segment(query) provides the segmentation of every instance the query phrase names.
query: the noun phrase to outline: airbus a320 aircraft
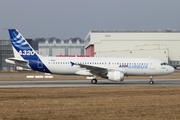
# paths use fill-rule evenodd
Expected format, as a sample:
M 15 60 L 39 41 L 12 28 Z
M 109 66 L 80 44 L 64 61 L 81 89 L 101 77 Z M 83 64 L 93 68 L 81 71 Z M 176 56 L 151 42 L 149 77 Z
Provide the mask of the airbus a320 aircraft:
M 170 66 L 165 62 L 161 60 L 150 58 L 116 58 L 100 57 L 102 58 L 94 57 L 48 57 L 42 56 L 36 53 L 26 40 L 20 33 L 18 30 L 14 29 L 9 29 L 9 33 L 11 41 L 14 54 L 14 58 L 9 58 L 5 60 L 7 62 L 19 66 L 32 69 L 32 70 L 49 73 L 53 74 L 66 75 L 75 75 L 90 76 L 92 85 L 97 83 L 97 81 L 96 77 L 100 77 L 108 79 L 110 81 L 118 82 L 124 80 L 124 76 L 150 76 L 150 80 L 149 83 L 154 85 L 153 76 L 165 75 L 170 74 L 174 72 L 174 68 Z

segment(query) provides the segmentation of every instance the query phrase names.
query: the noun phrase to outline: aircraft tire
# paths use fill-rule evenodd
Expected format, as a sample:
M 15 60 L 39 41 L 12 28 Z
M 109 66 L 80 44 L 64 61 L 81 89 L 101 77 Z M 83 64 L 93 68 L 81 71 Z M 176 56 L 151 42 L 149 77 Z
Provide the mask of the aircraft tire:
M 91 82 L 92 84 L 96 84 L 97 83 L 97 79 L 92 79 Z
M 154 84 L 154 81 L 150 81 L 149 84 L 152 84 L 150 85 Z

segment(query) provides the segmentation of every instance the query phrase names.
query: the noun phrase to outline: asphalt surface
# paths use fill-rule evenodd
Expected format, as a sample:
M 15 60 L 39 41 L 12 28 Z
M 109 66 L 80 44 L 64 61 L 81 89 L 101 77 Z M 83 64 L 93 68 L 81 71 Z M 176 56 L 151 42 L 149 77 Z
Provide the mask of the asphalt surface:
M 148 79 L 146 80 L 126 80 L 122 82 L 113 82 L 106 80 L 99 80 L 97 84 L 91 84 L 91 81 L 89 80 L 73 80 L 49 81 L 0 81 L 0 88 L 13 88 L 30 87 L 73 87 L 90 86 L 180 86 L 180 79 L 159 79 L 155 80 L 154 78 L 154 84 L 152 85 L 149 84 L 149 80 Z

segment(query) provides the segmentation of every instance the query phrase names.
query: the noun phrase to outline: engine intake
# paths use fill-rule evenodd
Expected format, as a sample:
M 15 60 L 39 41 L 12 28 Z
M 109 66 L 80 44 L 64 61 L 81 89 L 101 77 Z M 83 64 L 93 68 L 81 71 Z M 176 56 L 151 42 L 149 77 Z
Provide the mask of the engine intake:
M 120 81 L 124 81 L 124 73 L 119 71 L 109 71 L 107 75 L 109 81 L 113 81 L 116 82 Z

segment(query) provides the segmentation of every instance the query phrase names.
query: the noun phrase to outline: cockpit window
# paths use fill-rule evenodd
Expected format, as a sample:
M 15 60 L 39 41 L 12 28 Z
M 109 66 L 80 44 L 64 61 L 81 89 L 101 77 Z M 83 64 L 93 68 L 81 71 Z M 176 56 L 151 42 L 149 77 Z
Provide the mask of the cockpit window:
M 168 64 L 164 62 L 162 63 L 160 64 L 162 65 L 168 65 Z

